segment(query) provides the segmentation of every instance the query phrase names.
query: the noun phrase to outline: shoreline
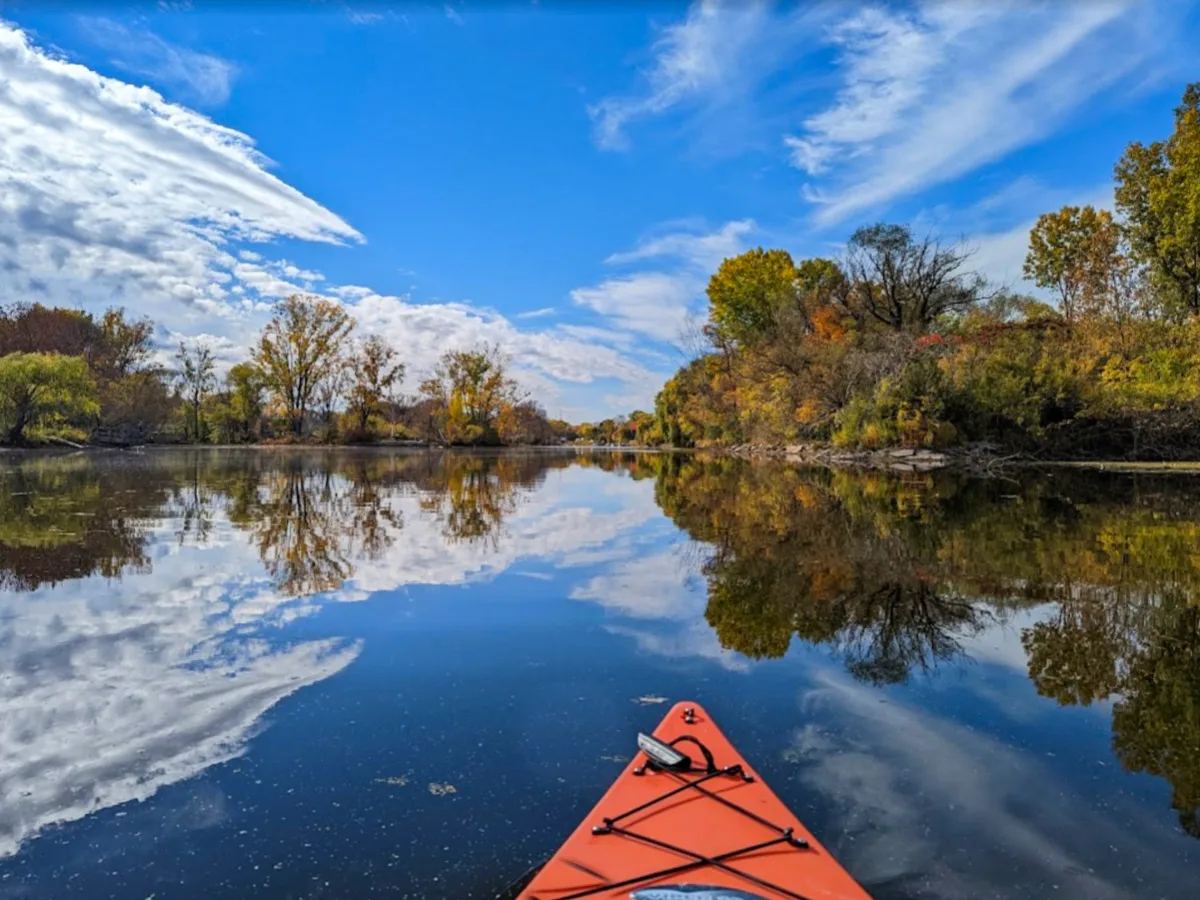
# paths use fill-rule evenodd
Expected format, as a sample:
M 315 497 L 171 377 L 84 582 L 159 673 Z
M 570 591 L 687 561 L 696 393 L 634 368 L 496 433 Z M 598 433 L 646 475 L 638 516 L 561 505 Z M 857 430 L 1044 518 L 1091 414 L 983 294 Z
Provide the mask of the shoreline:
M 822 444 L 745 444 L 691 448 L 593 444 L 589 445 L 447 446 L 418 442 L 385 442 L 348 444 L 257 443 L 251 444 L 148 444 L 129 447 L 103 444 L 50 445 L 20 447 L 0 446 L 0 459 L 42 456 L 64 456 L 80 454 L 206 451 L 303 452 L 321 451 L 330 452 L 396 451 L 454 453 L 595 452 L 729 456 L 752 461 L 778 461 L 796 465 L 840 469 L 858 469 L 904 473 L 948 470 L 988 476 L 1010 468 L 1075 468 L 1117 473 L 1157 473 L 1200 474 L 1200 460 L 1041 459 L 1027 454 L 1002 454 L 992 445 L 972 445 L 936 450 L 925 448 L 890 448 L 874 450 L 846 450 Z

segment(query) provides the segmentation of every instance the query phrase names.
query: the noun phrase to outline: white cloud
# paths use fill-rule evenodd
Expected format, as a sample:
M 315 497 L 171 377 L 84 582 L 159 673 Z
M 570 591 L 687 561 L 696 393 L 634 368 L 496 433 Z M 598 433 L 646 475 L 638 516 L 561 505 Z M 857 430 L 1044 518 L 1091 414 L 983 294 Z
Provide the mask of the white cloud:
M 587 108 L 594 124 L 594 138 L 601 149 L 624 150 L 629 144 L 624 130 L 631 121 L 663 113 L 681 104 L 705 99 L 711 102 L 717 96 L 735 91 L 741 80 L 739 70 L 746 65 L 745 51 L 761 37 L 768 18 L 766 4 L 761 2 L 723 3 L 716 0 L 700 0 L 690 7 L 685 21 L 663 28 L 653 47 L 653 61 L 645 76 L 644 91 L 637 95 L 606 98 Z
M 571 292 L 571 300 L 612 320 L 617 327 L 645 334 L 662 341 L 671 342 L 679 339 L 687 316 L 702 283 L 694 274 L 686 273 L 644 272 L 607 279 L 596 286 L 576 289 Z
M 113 64 L 124 71 L 151 79 L 162 86 L 178 89 L 189 99 L 206 106 L 220 106 L 228 101 L 238 70 L 234 64 L 217 56 L 196 51 L 173 44 L 144 29 L 131 29 L 119 23 L 102 18 L 83 17 L 82 31 L 86 38 L 114 54 Z
M 348 17 L 353 24 L 360 25 L 371 25 L 376 24 L 387 17 L 384 13 L 379 12 L 356 10 L 349 10 Z
M 197 301 L 228 305 L 228 285 L 239 263 L 225 245 L 232 240 L 284 237 L 335 243 L 361 240 L 361 236 L 343 220 L 265 170 L 266 161 L 248 137 L 165 100 L 151 89 L 135 87 L 50 56 L 31 46 L 22 32 L 0 23 L 0 67 L 5 73 L 5 90 L 0 96 L 0 207 L 0 288 L 7 297 L 31 297 L 58 304 L 87 306 L 118 301 L 182 327 L 197 317 Z
M 756 230 L 755 222 L 747 219 L 730 221 L 714 232 L 676 231 L 647 237 L 631 250 L 610 255 L 605 263 L 619 266 L 651 260 L 664 260 L 669 264 L 663 269 L 641 271 L 609 278 L 596 285 L 572 290 L 571 297 L 576 304 L 586 307 L 610 320 L 616 328 L 643 334 L 660 341 L 671 343 L 682 341 L 689 321 L 699 310 L 708 278 L 722 260 L 746 249 L 744 238 Z
M 648 238 L 639 243 L 633 250 L 610 255 L 605 262 L 616 265 L 662 257 L 671 257 L 680 259 L 692 266 L 707 271 L 714 270 L 725 258 L 739 254 L 746 248 L 743 238 L 757 230 L 754 221 L 749 219 L 729 221 L 717 231 L 706 234 L 676 232 Z
M 536 309 L 522 312 L 516 314 L 514 318 L 521 319 L 540 318 L 555 315 L 557 311 L 555 307 L 544 307 Z
M 457 25 L 462 26 L 464 23 L 463 17 L 458 12 L 449 2 L 444 5 L 444 13 L 447 19 L 448 19 Z
M 801 132 L 784 137 L 794 165 L 813 176 L 827 176 L 818 188 L 810 187 L 806 196 L 820 203 L 815 218 L 825 225 L 964 174 L 1051 134 L 1087 100 L 1137 70 L 1163 39 L 1139 18 L 1141 5 L 1130 1 L 1028 5 L 948 4 L 931 0 L 908 8 L 878 6 L 856 9 L 827 31 L 829 42 L 837 49 L 841 88 L 830 105 L 806 119 Z
M 385 296 L 366 286 L 329 284 L 320 273 L 236 244 L 289 239 L 351 245 L 364 239 L 349 223 L 268 171 L 270 161 L 257 151 L 250 137 L 173 103 L 149 88 L 136 87 L 44 53 L 17 28 L 0 22 L 0 69 L 5 75 L 0 96 L 0 296 L 96 310 L 115 303 L 152 317 L 166 335 L 202 333 L 230 341 L 223 358 L 227 363 L 246 353 L 277 299 L 301 291 L 342 298 L 367 331 L 379 331 L 404 350 L 411 378 L 429 369 L 444 350 L 484 341 L 499 342 L 522 368 L 545 377 L 581 384 L 608 378 L 639 384 L 661 382 L 662 376 L 610 348 L 565 333 L 521 331 L 504 317 L 458 303 L 418 304 L 405 297 Z
M 368 333 L 379 333 L 397 347 L 403 348 L 409 367 L 410 380 L 418 378 L 429 370 L 447 349 L 468 347 L 485 342 L 498 344 L 518 365 L 562 381 L 587 383 L 599 378 L 613 378 L 625 381 L 654 380 L 659 377 L 614 349 L 551 332 L 526 332 L 518 329 L 504 317 L 483 312 L 465 304 L 414 304 L 399 298 L 373 294 L 359 298 L 352 309 L 360 326 Z

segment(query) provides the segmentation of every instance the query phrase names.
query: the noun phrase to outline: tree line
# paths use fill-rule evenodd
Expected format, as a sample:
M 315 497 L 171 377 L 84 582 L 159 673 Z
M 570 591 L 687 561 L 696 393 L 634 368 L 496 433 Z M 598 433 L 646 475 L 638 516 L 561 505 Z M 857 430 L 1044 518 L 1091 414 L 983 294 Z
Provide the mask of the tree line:
M 356 322 L 344 306 L 320 297 L 297 295 L 280 302 L 255 343 L 250 358 L 234 365 L 220 378 L 212 347 L 200 341 L 182 341 L 168 366 L 156 361 L 153 322 L 147 318 L 131 319 L 123 309 L 113 307 L 98 318 L 84 311 L 19 303 L 0 309 L 0 440 L 12 445 L 82 441 L 127 445 L 154 442 L 222 443 L 283 442 L 369 442 L 383 438 L 416 440 L 445 445 L 557 444 L 573 434 L 566 422 L 551 420 L 511 375 L 509 359 L 493 344 L 446 352 L 412 397 L 400 392 L 407 366 L 396 350 L 377 334 L 358 336 Z
M 795 259 L 784 249 L 756 249 L 724 261 L 709 282 L 703 351 L 676 373 L 658 393 L 653 414 L 643 411 L 579 428 L 602 442 L 695 446 L 822 441 L 849 448 L 944 446 L 975 440 L 1045 454 L 1176 458 L 1195 455 L 1200 435 L 1200 186 L 1200 83 L 1187 87 L 1168 138 L 1148 144 L 1131 143 L 1115 167 L 1114 212 L 1070 205 L 1041 216 L 1031 230 L 1025 275 L 1053 296 L 1053 305 L 997 287 L 971 268 L 972 249 L 961 243 L 920 236 L 904 225 L 876 224 L 857 229 L 838 258 Z

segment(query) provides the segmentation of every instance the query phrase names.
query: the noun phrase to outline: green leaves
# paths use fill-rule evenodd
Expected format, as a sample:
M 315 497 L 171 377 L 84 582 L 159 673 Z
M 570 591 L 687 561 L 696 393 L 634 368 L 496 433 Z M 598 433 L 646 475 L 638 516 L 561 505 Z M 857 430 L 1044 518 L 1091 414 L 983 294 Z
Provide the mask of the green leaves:
M 95 385 L 84 358 L 51 353 L 11 353 L 0 358 L 0 420 L 4 423 L 9 443 L 22 443 L 27 428 L 48 424 L 53 418 L 77 415 L 95 415 L 98 411 Z
M 1151 268 L 1161 290 L 1168 292 L 1176 306 L 1192 314 L 1200 314 L 1200 82 L 1186 87 L 1181 105 L 1175 111 L 1175 130 L 1166 140 L 1144 145 L 1139 142 L 1131 143 L 1114 170 L 1117 183 L 1115 195 L 1116 207 L 1125 219 L 1126 231 L 1136 256 Z
M 707 290 L 710 307 L 710 320 L 720 340 L 750 346 L 769 336 L 784 311 L 797 308 L 800 288 L 797 269 L 787 251 L 758 248 L 725 260 L 710 280 Z

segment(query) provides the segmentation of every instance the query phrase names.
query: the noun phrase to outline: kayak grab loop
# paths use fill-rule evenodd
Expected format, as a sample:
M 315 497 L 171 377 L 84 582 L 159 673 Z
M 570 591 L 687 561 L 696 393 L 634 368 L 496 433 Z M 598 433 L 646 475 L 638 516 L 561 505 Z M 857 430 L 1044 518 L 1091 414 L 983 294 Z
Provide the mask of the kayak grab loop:
M 735 867 L 729 862 L 777 845 L 785 845 L 800 851 L 808 850 L 809 844 L 805 839 L 796 837 L 792 828 L 779 826 L 719 794 L 715 794 L 704 787 L 704 783 L 723 777 L 735 777 L 747 782 L 754 781 L 740 763 L 718 768 L 709 750 L 700 742 L 688 736 L 675 739 L 671 744 L 686 740 L 696 743 L 705 755 L 708 771 L 696 778 L 688 778 L 678 770 L 658 765 L 650 755 L 641 770 L 667 775 L 680 783 L 659 796 L 614 816 L 602 818 L 602 824 L 592 827 L 592 835 L 611 835 L 641 842 L 690 859 L 690 861 L 615 882 L 611 882 L 557 897 L 556 900 L 573 900 L 657 880 L 661 878 L 707 867 L 721 870 L 758 886 L 797 900 L 811 900 L 805 896 Z M 685 792 L 693 790 L 720 803 L 773 831 L 775 836 L 757 843 L 709 856 L 624 827 L 618 823 Z

